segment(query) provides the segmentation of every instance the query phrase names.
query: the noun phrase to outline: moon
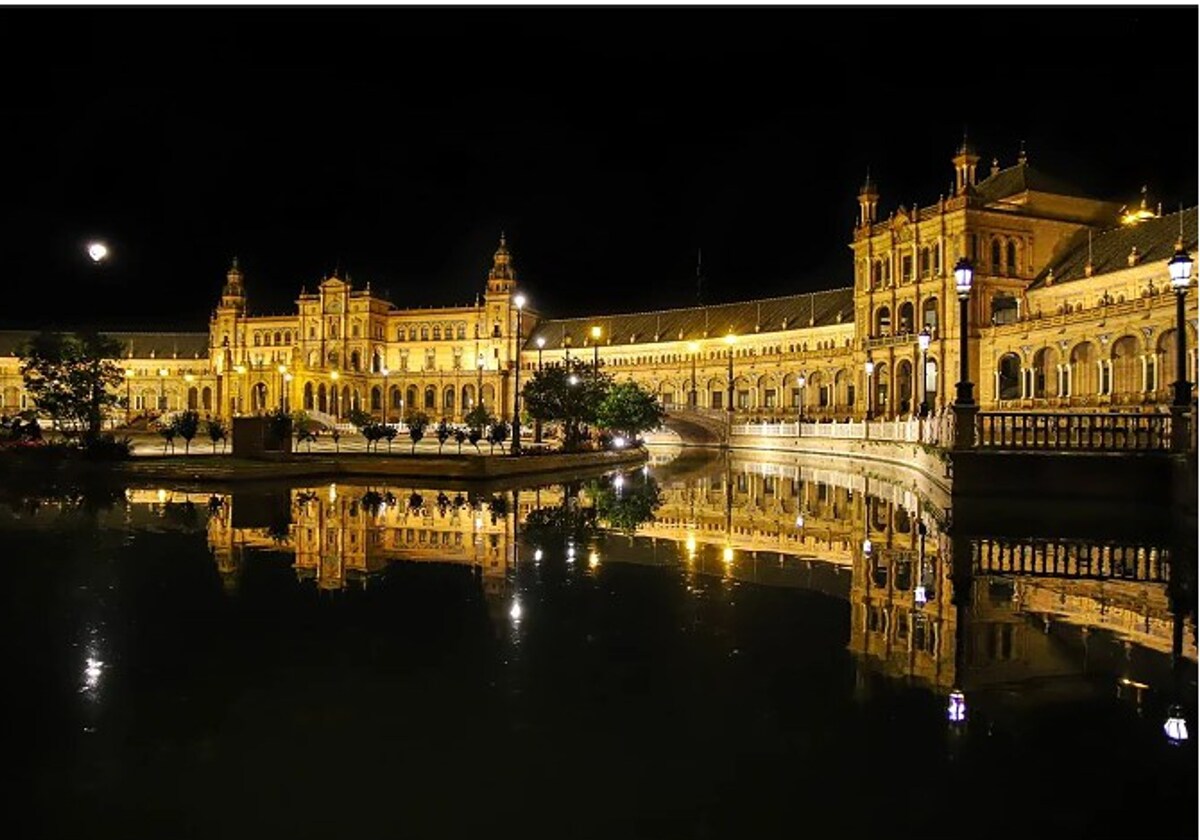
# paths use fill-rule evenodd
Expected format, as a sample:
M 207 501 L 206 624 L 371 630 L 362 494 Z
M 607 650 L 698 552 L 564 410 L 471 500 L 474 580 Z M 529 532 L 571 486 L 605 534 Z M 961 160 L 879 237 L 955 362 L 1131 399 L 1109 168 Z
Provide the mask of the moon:
M 87 245 L 87 252 L 89 257 L 94 263 L 98 264 L 105 260 L 109 253 L 109 249 L 103 242 L 97 241 L 93 241 Z

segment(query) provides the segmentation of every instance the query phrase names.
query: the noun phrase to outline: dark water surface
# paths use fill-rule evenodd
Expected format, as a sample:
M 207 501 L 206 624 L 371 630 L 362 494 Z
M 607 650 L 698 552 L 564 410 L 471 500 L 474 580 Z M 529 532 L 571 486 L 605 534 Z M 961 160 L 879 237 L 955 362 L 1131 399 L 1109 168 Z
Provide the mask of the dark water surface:
M 909 482 L 781 459 L 667 464 L 593 482 L 475 494 L 427 487 L 285 487 L 230 493 L 123 487 L 109 497 L 6 490 L 0 524 L 6 566 L 4 647 L 10 837 L 732 837 L 866 835 L 973 837 L 1195 837 L 1197 803 L 1195 590 L 1178 584 L 1187 550 L 1151 529 L 1141 539 L 1089 539 L 1086 534 L 952 538 L 948 515 Z M 1178 702 L 1191 739 L 1168 739 L 1163 723 Z M 950 721 L 950 695 L 962 691 L 966 720 Z M 977 560 L 970 580 L 954 575 L 964 551 Z

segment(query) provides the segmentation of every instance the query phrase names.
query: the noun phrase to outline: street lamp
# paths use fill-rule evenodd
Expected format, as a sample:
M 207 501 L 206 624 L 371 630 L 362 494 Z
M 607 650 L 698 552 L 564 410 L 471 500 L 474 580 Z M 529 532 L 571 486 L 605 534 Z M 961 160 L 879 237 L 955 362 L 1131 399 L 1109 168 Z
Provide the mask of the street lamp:
M 696 373 L 696 356 L 699 346 L 697 342 L 693 341 L 688 343 L 688 349 L 691 355 L 691 376 L 689 400 L 689 407 L 693 409 L 697 408 Z
M 921 355 L 921 406 L 920 415 L 925 415 L 929 411 L 927 385 L 927 352 L 931 342 L 931 335 L 927 325 L 921 331 L 918 336 L 918 342 Z
M 960 303 L 960 380 L 956 386 L 956 403 L 960 405 L 974 405 L 973 385 L 970 379 L 968 356 L 968 306 L 973 277 L 973 269 L 970 261 L 964 256 L 959 259 L 954 269 L 955 283 Z
M 875 366 L 874 362 L 868 358 L 864 365 L 866 377 L 866 415 L 865 419 L 869 421 L 873 419 L 873 395 L 871 379 L 873 375 Z
M 335 418 L 340 420 L 342 408 L 341 402 L 338 398 L 336 384 L 340 377 L 340 372 L 335 369 L 330 371 L 330 378 L 334 384 L 331 387 L 331 393 L 330 406 L 336 409 L 333 413 Z
M 1191 255 L 1183 248 L 1182 236 L 1177 243 L 1176 251 L 1168 263 L 1168 268 L 1171 286 L 1176 295 L 1176 356 L 1177 378 L 1173 385 L 1174 393 L 1173 406 L 1190 407 L 1192 383 L 1187 380 L 1186 359 L 1186 324 L 1185 301 L 1193 265 Z
M 236 376 L 237 388 L 237 396 L 235 404 L 235 414 L 240 415 L 242 411 L 243 407 L 242 381 L 241 377 L 246 371 L 246 366 L 239 364 L 234 366 L 234 372 Z
M 93 241 L 87 245 L 87 252 L 89 257 L 93 263 L 98 264 L 104 261 L 107 257 L 109 253 L 108 247 L 102 241 Z
M 387 415 L 389 396 L 388 381 L 389 369 L 384 365 L 380 371 L 383 378 L 382 411 L 382 422 L 386 427 L 387 423 Z
M 797 437 L 800 433 L 799 426 L 803 418 L 803 411 L 806 381 L 806 377 L 801 373 L 797 378 L 798 393 L 797 406 Z
M 593 326 L 590 331 L 594 353 L 594 371 L 598 371 L 599 360 L 598 356 L 599 342 L 602 332 L 600 326 Z
M 728 401 L 727 410 L 727 416 L 731 424 L 734 410 L 734 386 L 733 365 L 734 345 L 737 339 L 735 335 L 731 332 L 725 336 L 724 340 L 729 347 L 728 356 L 728 368 L 727 377 L 728 381 L 727 392 Z
M 482 390 L 482 374 L 486 363 L 483 351 L 479 351 L 476 361 L 477 371 L 477 378 L 476 405 L 483 405 Z
M 130 368 L 126 368 L 124 371 L 125 382 L 126 386 L 126 425 L 130 424 L 131 414 L 131 405 L 130 386 L 131 380 L 134 375 L 134 370 Z
M 520 393 L 520 340 L 522 333 L 522 312 L 527 299 L 519 293 L 513 297 L 513 302 L 517 309 L 517 330 L 514 375 L 514 398 L 511 453 L 518 456 L 521 450 L 520 437 L 520 419 L 519 415 Z
M 542 360 L 543 349 L 546 342 L 545 336 L 537 336 L 536 343 L 538 350 L 538 372 L 541 373 L 543 365 Z M 542 444 L 542 422 L 540 418 L 535 418 L 535 427 L 534 429 L 535 443 Z
M 166 412 L 165 382 L 165 378 L 170 374 L 167 368 L 164 367 L 157 370 L 160 377 L 160 384 L 159 407 L 160 412 Z
M 286 412 L 286 404 L 287 400 L 286 389 L 287 375 L 288 371 L 287 366 L 283 364 L 279 364 L 277 368 L 280 378 L 279 405 L 281 412 Z

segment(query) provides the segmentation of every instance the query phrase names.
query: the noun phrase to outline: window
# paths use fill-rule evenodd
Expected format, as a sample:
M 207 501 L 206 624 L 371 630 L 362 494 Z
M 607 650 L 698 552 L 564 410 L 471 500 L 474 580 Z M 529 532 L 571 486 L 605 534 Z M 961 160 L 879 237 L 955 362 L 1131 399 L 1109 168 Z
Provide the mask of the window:
M 404 327 L 398 327 L 396 333 L 396 340 L 400 342 L 405 341 L 406 336 Z
M 923 278 L 928 277 L 930 273 L 930 248 L 923 248 L 920 252 L 920 276 Z
M 442 331 L 440 326 L 436 325 L 433 328 L 433 332 L 432 337 L 434 341 L 440 341 L 442 336 Z
M 906 283 L 911 281 L 913 278 L 913 260 L 911 254 L 909 255 L 905 255 L 902 259 L 902 282 Z
M 465 325 L 459 325 L 457 329 L 457 338 L 460 340 L 464 340 L 466 337 L 466 329 Z
M 1001 256 L 1001 242 L 997 239 L 993 239 L 991 245 L 991 274 L 998 275 L 1002 273 Z
M 429 340 L 429 328 L 426 326 L 422 326 L 420 329 L 420 337 L 423 342 Z
M 1012 240 L 1007 241 L 1006 256 L 1006 270 L 1007 276 L 1012 277 L 1016 276 L 1017 272 L 1017 251 L 1015 242 Z
M 766 389 L 764 392 L 764 408 L 776 408 L 776 390 L 772 389 Z

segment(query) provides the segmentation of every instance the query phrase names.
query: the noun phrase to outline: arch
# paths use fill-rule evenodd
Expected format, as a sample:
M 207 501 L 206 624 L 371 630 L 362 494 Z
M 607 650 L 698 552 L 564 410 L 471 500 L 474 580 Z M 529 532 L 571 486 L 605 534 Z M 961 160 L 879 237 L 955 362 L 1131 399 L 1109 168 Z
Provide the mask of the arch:
M 278 346 L 283 344 L 283 333 L 277 330 L 274 334 L 274 344 Z
M 307 366 L 311 369 L 319 368 L 320 364 L 319 352 L 316 350 L 310 350 L 307 357 Z
M 356 392 L 352 394 L 350 387 L 347 385 L 343 385 L 341 395 L 341 403 L 342 411 L 346 413 L 353 410 L 358 407 L 356 396 Z
M 928 409 L 932 410 L 936 405 L 939 385 L 938 378 L 938 360 L 930 355 L 926 360 L 926 364 L 924 386 L 920 398 Z
M 283 341 L 286 346 L 290 346 L 292 343 L 292 334 L 290 330 L 285 330 L 283 334 Z
M 201 391 L 201 404 L 204 411 L 209 412 L 212 410 L 213 406 L 212 388 L 208 386 L 204 386 Z
M 265 382 L 259 381 L 252 386 L 251 393 L 251 410 L 257 413 L 265 412 L 267 405 L 267 386 Z
M 897 409 L 902 414 L 909 414 L 914 407 L 912 365 L 909 359 L 900 359 L 896 365 L 896 391 Z
M 847 392 L 847 385 L 849 378 L 844 368 L 840 368 L 834 372 L 833 379 L 833 397 L 832 402 L 835 408 L 845 406 L 853 403 L 853 399 L 852 392 Z
M 905 301 L 898 308 L 898 329 L 900 334 L 906 334 L 914 332 L 914 307 L 912 302 Z
M 455 406 L 455 388 L 452 386 L 446 386 L 443 391 L 442 402 L 442 408 L 445 413 L 449 414 L 453 414 Z
M 420 404 L 418 387 L 414 384 L 407 387 L 405 394 L 405 407 L 410 410 L 415 410 L 419 408 Z
M 1044 347 L 1035 352 L 1032 369 L 1032 397 L 1040 399 L 1060 395 L 1058 371 L 1060 363 L 1060 356 L 1057 349 L 1053 347 Z
M 329 407 L 328 402 L 326 386 L 324 383 L 320 383 L 317 390 L 317 410 L 326 413 Z M 308 384 L 311 388 L 311 383 Z
M 920 260 L 919 262 L 920 276 L 924 278 L 929 276 L 931 263 L 930 257 L 931 255 L 929 247 L 923 247 L 920 251 Z
M 197 387 L 192 386 L 187 389 L 187 408 L 192 411 L 199 409 L 199 391 Z
M 890 308 L 885 305 L 877 308 L 875 316 L 875 336 L 881 336 L 890 334 L 891 324 L 891 315 Z
M 993 238 L 991 242 L 991 254 L 990 273 L 994 275 L 999 275 L 1002 273 L 1001 254 L 1001 240 L 998 238 Z
M 1007 276 L 1012 277 L 1016 276 L 1018 267 L 1017 250 L 1017 246 L 1015 240 L 1009 239 L 1006 245 L 1006 272 Z
M 403 405 L 401 388 L 397 385 L 392 385 L 389 390 L 388 398 L 390 407 L 397 410 L 402 409 Z
M 932 335 L 936 335 L 939 327 L 938 312 L 938 301 L 936 297 L 930 297 L 925 299 L 922 305 L 922 327 L 928 329 Z
M 350 361 L 352 370 L 357 371 L 361 371 L 361 354 L 359 350 L 356 349 L 351 352 Z
M 462 387 L 461 398 L 461 405 L 464 413 L 468 412 L 475 406 L 475 387 L 471 384 L 467 384 Z
M 889 398 L 891 379 L 887 362 L 876 363 L 873 375 L 874 383 L 874 414 L 877 419 L 888 416 L 891 410 Z
M 383 396 L 381 386 L 372 386 L 370 393 L 370 409 L 373 411 L 380 411 L 383 406 Z
M 329 388 L 329 413 L 336 417 L 340 417 L 340 411 L 342 404 L 337 387 L 332 384 Z
M 327 357 L 330 366 L 337 368 L 340 358 L 339 354 L 337 350 L 330 350 Z
M 431 385 L 427 385 L 424 390 L 423 408 L 430 411 L 435 410 L 437 402 L 437 394 L 435 386 Z
M 305 382 L 303 393 L 303 406 L 305 410 L 312 410 L 314 407 L 314 391 L 312 382 Z
M 371 359 L 371 373 L 380 373 L 383 368 L 381 354 L 377 348 L 372 354 Z
M 1137 339 L 1131 335 L 1125 335 L 1114 342 L 1111 353 L 1112 359 L 1112 385 L 1111 392 L 1115 394 L 1131 395 L 1142 391 L 1142 380 L 1141 361 L 1139 357 Z
M 480 398 L 482 404 L 490 411 L 494 412 L 495 404 L 495 387 L 491 384 L 484 384 L 481 389 Z
M 253 346 L 257 347 L 262 346 L 262 334 L 259 332 L 255 332 L 253 335 Z
M 1096 364 L 1098 357 L 1095 345 L 1088 341 L 1083 341 L 1073 348 L 1069 357 L 1071 365 L 1070 396 L 1088 397 L 1096 395 L 1098 390 L 1098 373 Z
M 997 399 L 1006 400 L 1018 399 L 1021 394 L 1021 365 L 1019 356 L 1013 352 L 1008 352 L 1001 356 L 997 364 Z

